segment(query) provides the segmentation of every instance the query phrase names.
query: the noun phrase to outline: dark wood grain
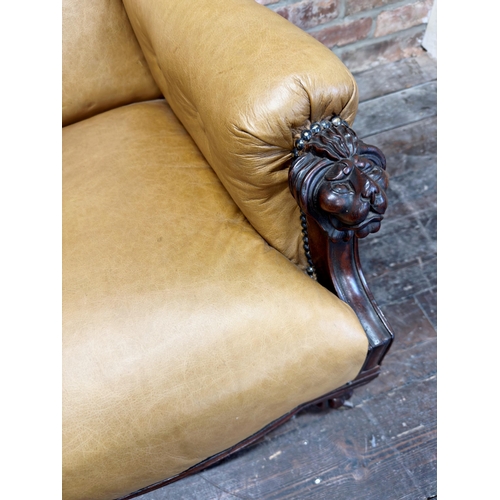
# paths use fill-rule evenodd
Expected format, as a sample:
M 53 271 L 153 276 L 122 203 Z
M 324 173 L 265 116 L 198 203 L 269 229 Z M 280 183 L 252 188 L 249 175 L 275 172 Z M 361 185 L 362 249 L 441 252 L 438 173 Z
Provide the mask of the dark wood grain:
M 358 251 L 358 240 L 378 231 L 387 208 L 387 194 L 388 180 L 385 157 L 381 150 L 360 140 L 354 130 L 338 117 L 332 117 L 301 132 L 301 136 L 297 138 L 295 156 L 290 167 L 288 177 L 290 190 L 301 210 L 304 246 L 309 265 L 308 274 L 350 306 L 356 314 L 368 338 L 369 346 L 365 362 L 356 380 L 367 382 L 379 373 L 381 364 L 391 345 L 394 335 L 387 320 L 379 308 L 364 277 Z M 332 401 L 332 407 L 337 408 L 343 402 L 341 398 Z

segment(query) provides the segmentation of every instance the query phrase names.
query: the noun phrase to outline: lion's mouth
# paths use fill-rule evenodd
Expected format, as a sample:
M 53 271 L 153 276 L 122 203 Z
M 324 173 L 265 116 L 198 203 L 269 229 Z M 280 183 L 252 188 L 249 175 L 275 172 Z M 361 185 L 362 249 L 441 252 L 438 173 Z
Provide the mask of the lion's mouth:
M 381 223 L 384 217 L 380 214 L 376 214 L 368 218 L 356 225 L 350 226 L 350 229 L 357 230 L 363 229 L 364 228 L 370 224 L 377 222 Z
M 380 224 L 383 219 L 383 215 L 377 214 L 368 217 L 362 221 L 357 224 L 350 225 L 348 224 L 342 223 L 337 219 L 333 217 L 331 219 L 334 226 L 339 230 L 346 230 L 346 229 L 355 231 L 364 229 L 364 228 L 373 223 L 378 223 Z

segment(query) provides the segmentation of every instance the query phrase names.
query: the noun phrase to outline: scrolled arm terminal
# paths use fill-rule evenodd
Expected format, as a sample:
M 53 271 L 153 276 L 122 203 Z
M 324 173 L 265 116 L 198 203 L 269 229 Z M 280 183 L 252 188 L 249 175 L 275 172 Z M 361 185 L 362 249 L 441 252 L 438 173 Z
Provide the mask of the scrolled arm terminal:
M 337 391 L 333 398 L 339 405 L 354 386 L 363 385 L 378 375 L 382 361 L 392 343 L 394 335 L 372 295 L 362 272 L 358 250 L 358 239 L 378 231 L 388 204 L 386 192 L 388 185 L 385 157 L 379 149 L 361 141 L 345 121 L 338 117 L 311 124 L 310 129 L 302 131 L 296 139 L 292 162 L 288 177 L 290 189 L 302 212 L 301 219 L 304 238 L 304 249 L 308 262 L 307 274 L 327 288 L 352 307 L 361 322 L 369 340 L 369 348 L 364 366 L 355 380 Z
M 310 130 L 302 130 L 301 137 L 297 139 L 293 162 L 289 172 L 289 185 L 292 193 L 303 212 L 316 220 L 332 241 L 347 241 L 356 235 L 359 239 L 379 230 L 387 205 L 386 190 L 388 186 L 388 176 L 385 170 L 386 162 L 384 155 L 378 148 L 368 145 L 361 141 L 347 123 L 338 117 L 334 117 L 331 122 L 326 120 L 312 125 Z

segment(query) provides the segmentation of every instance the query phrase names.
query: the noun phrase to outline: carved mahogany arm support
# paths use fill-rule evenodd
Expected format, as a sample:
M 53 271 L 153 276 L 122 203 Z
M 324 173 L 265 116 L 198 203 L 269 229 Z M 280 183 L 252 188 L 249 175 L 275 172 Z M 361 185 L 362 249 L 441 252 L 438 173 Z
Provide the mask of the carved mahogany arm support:
M 386 190 L 388 186 L 385 157 L 378 148 L 363 143 L 345 121 L 339 117 L 312 124 L 310 131 L 305 129 L 297 139 L 292 163 L 289 172 L 289 187 L 301 209 L 304 244 L 304 248 L 309 263 L 308 274 L 351 306 L 358 316 L 369 340 L 369 349 L 364 366 L 355 380 L 337 391 L 338 395 L 331 399 L 330 406 L 338 407 L 349 397 L 353 387 L 364 384 L 378 375 L 381 363 L 391 344 L 394 336 L 387 322 L 372 296 L 362 272 L 358 251 L 358 239 L 379 230 L 387 205 Z
M 166 485 L 204 469 L 259 439 L 311 404 L 336 408 L 342 406 L 351 395 L 354 388 L 367 383 L 379 374 L 381 362 L 393 339 L 391 330 L 375 302 L 362 273 L 358 253 L 358 239 L 379 230 L 387 204 L 386 192 L 388 179 L 385 169 L 385 157 L 379 149 L 363 143 L 342 119 L 336 117 L 331 120 L 313 124 L 310 130 L 304 130 L 296 142 L 292 164 L 289 171 L 289 186 L 302 211 L 302 221 L 305 251 L 309 262 L 308 274 L 350 305 L 357 314 L 369 340 L 369 348 L 365 362 L 357 378 L 337 390 L 301 405 L 238 444 L 203 461 L 178 475 L 137 491 L 119 500 L 127 500 Z

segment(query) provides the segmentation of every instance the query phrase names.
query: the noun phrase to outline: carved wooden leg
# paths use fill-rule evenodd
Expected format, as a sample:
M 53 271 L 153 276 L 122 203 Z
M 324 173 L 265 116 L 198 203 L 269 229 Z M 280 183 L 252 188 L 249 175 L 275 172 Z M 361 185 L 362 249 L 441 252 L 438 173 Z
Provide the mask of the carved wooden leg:
M 358 377 L 352 382 L 336 391 L 334 407 L 341 405 L 353 387 L 367 383 L 378 375 L 381 363 L 391 344 L 394 336 L 386 320 L 377 305 L 368 287 L 361 268 L 358 251 L 358 239 L 379 230 L 387 205 L 386 191 L 388 184 L 385 157 L 378 148 L 363 143 L 345 121 L 335 116 L 331 121 L 327 120 L 312 125 L 310 130 L 305 130 L 297 140 L 289 176 L 290 190 L 301 208 L 304 239 L 304 249 L 309 262 L 308 274 L 350 305 L 357 314 L 369 340 L 369 349 L 365 363 Z
M 352 389 L 349 389 L 340 394 L 336 397 L 325 399 L 319 403 L 316 404 L 319 408 L 324 409 L 330 408 L 337 409 L 346 404 L 346 401 L 352 397 L 353 391 Z

